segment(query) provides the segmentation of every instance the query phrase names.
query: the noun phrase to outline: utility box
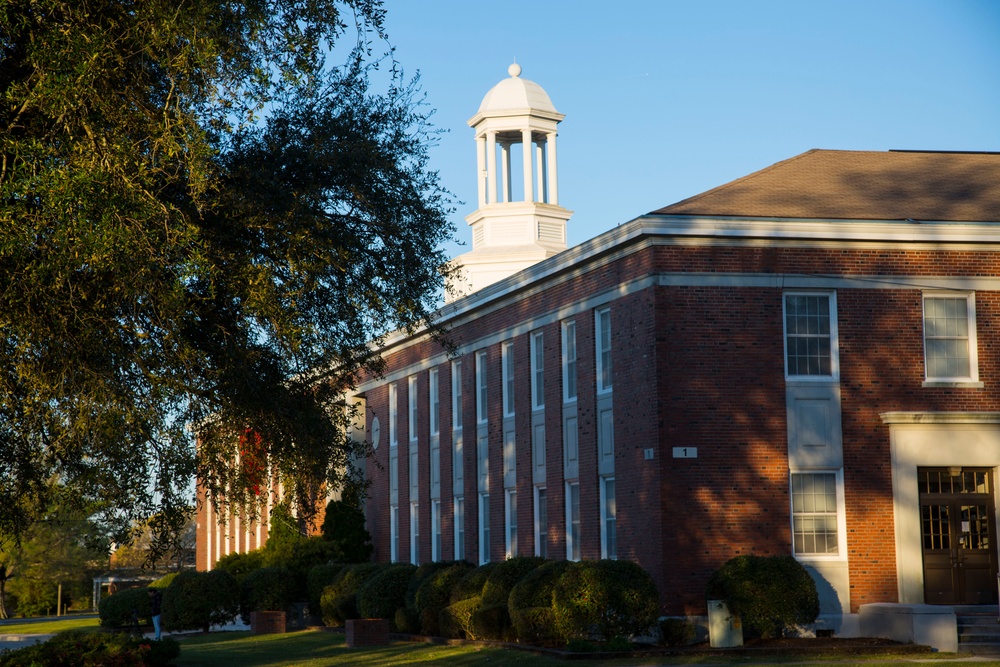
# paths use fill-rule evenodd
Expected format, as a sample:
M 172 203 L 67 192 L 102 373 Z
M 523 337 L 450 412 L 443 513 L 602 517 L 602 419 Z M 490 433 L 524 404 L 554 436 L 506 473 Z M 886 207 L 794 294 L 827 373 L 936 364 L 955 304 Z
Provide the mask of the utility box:
M 741 621 L 739 615 L 731 613 L 726 602 L 722 600 L 708 600 L 707 604 L 708 608 L 709 632 L 710 646 L 714 648 L 725 648 L 743 646 L 743 634 Z

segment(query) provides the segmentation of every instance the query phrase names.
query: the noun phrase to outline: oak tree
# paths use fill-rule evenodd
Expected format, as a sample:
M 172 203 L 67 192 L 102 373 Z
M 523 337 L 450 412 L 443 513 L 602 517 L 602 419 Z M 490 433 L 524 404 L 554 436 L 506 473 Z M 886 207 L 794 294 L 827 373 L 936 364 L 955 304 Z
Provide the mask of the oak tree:
M 196 470 L 209 490 L 251 508 L 277 477 L 305 510 L 322 484 L 338 486 L 350 481 L 352 456 L 364 453 L 344 435 L 349 413 L 337 400 L 362 372 L 378 371 L 377 343 L 390 331 L 426 324 L 445 279 L 443 243 L 452 236 L 449 196 L 427 164 L 427 149 L 434 136 L 415 81 L 404 79 L 387 43 L 379 0 L 4 0 L 0 10 L 0 533 L 17 536 L 30 525 L 54 484 L 69 489 L 124 541 L 130 529 L 155 516 L 154 529 L 166 533 L 182 524 Z

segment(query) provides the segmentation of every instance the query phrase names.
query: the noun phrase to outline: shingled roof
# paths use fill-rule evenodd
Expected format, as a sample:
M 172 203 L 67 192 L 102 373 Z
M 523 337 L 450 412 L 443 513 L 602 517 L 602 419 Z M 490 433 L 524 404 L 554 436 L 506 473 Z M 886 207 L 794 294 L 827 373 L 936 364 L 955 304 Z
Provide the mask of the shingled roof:
M 655 211 L 653 215 L 728 216 L 745 217 L 871 220 L 906 220 L 972 222 L 1000 221 L 1000 153 L 925 152 L 907 151 L 874 152 L 814 149 L 703 193 Z

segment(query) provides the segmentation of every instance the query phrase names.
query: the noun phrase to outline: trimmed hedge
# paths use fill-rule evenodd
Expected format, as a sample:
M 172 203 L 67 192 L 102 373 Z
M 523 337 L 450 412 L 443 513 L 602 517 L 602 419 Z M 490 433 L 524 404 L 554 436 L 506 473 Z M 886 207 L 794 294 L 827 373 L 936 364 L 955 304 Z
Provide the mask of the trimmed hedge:
M 471 623 L 472 614 L 480 606 L 482 601 L 481 596 L 476 595 L 456 602 L 441 610 L 438 621 L 441 634 L 446 637 L 476 639 Z
M 521 643 L 544 644 L 554 643 L 560 636 L 556 628 L 553 606 L 553 593 L 556 583 L 571 563 L 564 561 L 548 561 L 525 575 L 513 588 L 508 599 L 508 610 L 516 637 Z
M 140 624 L 146 625 L 151 622 L 151 610 L 146 587 L 121 590 L 100 600 L 99 607 L 100 626 L 108 628 L 125 628 L 132 624 L 132 611 L 135 610 Z
M 162 612 L 164 628 L 171 631 L 188 630 L 208 630 L 211 625 L 228 623 L 234 619 L 239 611 L 240 593 L 239 585 L 231 574 L 224 570 L 216 569 L 208 572 L 185 571 L 180 573 L 163 593 Z
M 237 553 L 231 553 L 224 556 L 217 561 L 215 568 L 229 572 L 240 583 L 246 575 L 259 569 L 266 566 L 265 557 L 265 553 L 261 548 L 247 552 Z
M 357 594 L 358 601 L 357 605 L 361 618 L 379 618 L 390 619 L 395 626 L 395 616 L 398 609 L 405 607 L 406 592 L 411 580 L 418 568 L 414 564 L 396 563 L 382 567 L 366 580 L 359 588 Z
M 266 567 L 247 574 L 241 584 L 241 612 L 245 620 L 249 620 L 250 613 L 261 611 L 283 611 L 295 601 L 293 584 L 291 574 L 285 567 Z
M 780 636 L 791 627 L 814 622 L 819 615 L 819 602 L 815 583 L 803 566 L 791 556 L 763 556 L 745 555 L 732 558 L 711 576 L 707 590 L 708 598 L 725 600 L 732 612 L 739 614 L 745 628 L 765 638 Z
M 473 611 L 470 621 L 471 631 L 475 638 L 502 641 L 511 641 L 516 637 L 508 609 L 508 599 L 513 588 L 523 577 L 543 564 L 546 560 L 536 557 L 514 557 L 498 563 L 490 570 L 482 589 L 482 601 L 480 607 Z
M 644 569 L 631 561 L 602 560 L 577 562 L 569 565 L 554 587 L 553 601 L 556 630 L 564 640 L 587 637 L 594 632 L 606 641 L 616 637 L 626 637 L 645 633 L 654 627 L 658 613 L 658 593 L 651 577 Z
M 341 626 L 349 619 L 359 618 L 357 606 L 357 593 L 362 584 L 380 567 L 372 563 L 348 565 L 339 573 L 333 583 L 325 588 L 321 597 L 320 607 L 324 624 L 331 626 Z
M 471 570 L 457 582 L 453 588 L 449 599 L 452 604 L 472 597 L 477 597 L 482 595 L 483 588 L 492 570 L 496 565 L 496 563 L 486 563 Z
M 321 609 L 320 600 L 324 589 L 335 581 L 336 577 L 343 571 L 346 565 L 341 563 L 330 563 L 326 564 L 318 565 L 310 569 L 307 578 L 307 601 L 309 613 L 317 616 L 321 615 Z
M 464 561 L 449 563 L 448 567 L 434 571 L 431 575 L 423 579 L 415 591 L 413 598 L 413 608 L 419 620 L 420 632 L 426 635 L 439 635 L 441 631 L 439 621 L 441 612 L 449 605 L 451 591 L 464 576 L 474 569 L 472 565 Z
M 180 647 L 177 641 L 171 638 L 165 638 L 159 641 L 133 637 L 125 633 L 87 632 L 75 630 L 60 633 L 46 642 L 39 643 L 17 650 L 0 652 L 0 667 L 69 667 L 106 667 L 110 665 L 121 667 L 168 667 L 180 654 Z

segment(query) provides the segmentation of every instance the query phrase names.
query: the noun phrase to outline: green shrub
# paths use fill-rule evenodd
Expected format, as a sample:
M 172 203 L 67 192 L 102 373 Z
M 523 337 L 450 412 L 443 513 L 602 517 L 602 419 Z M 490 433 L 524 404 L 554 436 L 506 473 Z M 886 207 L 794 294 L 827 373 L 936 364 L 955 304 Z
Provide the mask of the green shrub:
M 124 633 L 66 631 L 43 643 L 39 643 L 14 651 L 0 652 L 0 667 L 105 667 L 112 664 L 118 667 L 168 667 L 180 654 L 180 647 L 177 641 L 170 638 L 157 641 L 134 637 Z
M 330 563 L 313 566 L 309 571 L 307 578 L 307 601 L 310 614 L 321 615 L 321 610 L 320 599 L 325 588 L 332 583 L 340 573 L 346 566 L 338 563 Z
M 156 580 L 149 584 L 148 588 L 154 588 L 162 591 L 169 587 L 169 586 L 179 573 L 177 572 L 171 572 Z
M 208 572 L 199 572 L 187 571 L 179 573 L 163 594 L 162 609 L 162 618 L 165 629 L 172 631 L 201 629 L 207 631 L 211 625 L 228 623 L 235 618 L 239 610 L 240 590 L 235 578 L 228 571 L 216 569 Z
M 442 610 L 439 615 L 439 627 L 442 635 L 451 638 L 475 638 L 471 625 L 471 617 L 473 613 L 480 605 L 482 600 L 480 596 L 476 595 L 453 603 Z
M 627 636 L 645 633 L 654 626 L 658 608 L 658 593 L 650 575 L 638 565 L 629 561 L 603 560 L 599 561 L 583 561 L 570 564 L 556 583 L 553 592 L 553 604 L 556 628 L 562 638 L 568 640 L 595 632 L 605 641 L 617 636 Z
M 358 589 L 358 610 L 362 618 L 383 618 L 394 620 L 397 609 L 405 606 L 406 591 L 412 577 L 418 568 L 414 565 L 401 563 L 394 563 L 380 568 L 369 577 Z
M 99 603 L 100 626 L 108 628 L 122 628 L 130 626 L 132 622 L 134 609 L 140 624 L 145 625 L 150 623 L 151 613 L 147 590 L 145 587 L 120 590 L 112 595 L 102 598 Z
M 292 574 L 293 596 L 297 601 L 305 601 L 308 597 L 308 576 L 313 567 L 332 562 L 344 561 L 342 553 L 338 546 L 319 537 L 309 537 L 297 541 L 287 546 L 283 549 L 267 553 L 265 561 L 267 567 L 285 567 Z
M 432 577 L 438 572 L 452 567 L 456 563 L 453 561 L 433 561 L 419 565 L 411 580 L 406 592 L 405 602 L 406 606 L 412 609 L 417 609 L 416 604 L 416 593 L 424 581 Z
M 373 552 L 371 537 L 365 526 L 365 518 L 359 503 L 354 496 L 349 496 L 342 500 L 335 500 L 328 503 L 324 520 L 321 530 L 324 540 L 336 545 L 341 554 L 340 558 L 346 562 L 353 563 L 360 563 L 369 561 Z
M 483 603 L 484 607 L 496 605 L 507 607 L 509 595 L 514 586 L 527 574 L 545 563 L 544 559 L 536 557 L 528 557 L 522 556 L 508 559 L 498 563 L 492 568 L 482 589 Z
M 514 632 L 518 640 L 524 643 L 539 644 L 553 644 L 559 637 L 555 624 L 555 618 L 552 606 L 553 592 L 556 583 L 570 563 L 566 561 L 548 561 L 527 573 L 512 589 L 508 601 L 508 608 Z
M 359 618 L 357 606 L 357 593 L 362 584 L 377 570 L 378 566 L 372 563 L 364 563 L 347 566 L 339 573 L 334 581 L 324 589 L 321 599 L 321 610 L 324 623 L 329 626 L 342 626 L 347 619 Z
M 780 636 L 786 629 L 815 621 L 819 613 L 819 602 L 815 583 L 805 569 L 791 556 L 765 556 L 743 555 L 729 560 L 710 577 L 707 592 L 709 599 L 725 600 L 732 612 L 739 614 L 745 628 L 765 638 Z
M 418 615 L 420 622 L 420 632 L 426 635 L 437 636 L 440 632 L 439 617 L 442 610 L 448 606 L 453 587 L 467 574 L 474 569 L 472 565 L 464 561 L 450 563 L 444 568 L 435 570 L 430 576 L 425 577 L 417 587 L 413 597 L 412 607 Z
M 629 652 L 632 648 L 631 643 L 627 638 L 620 636 L 616 636 L 609 639 L 603 648 L 605 652 Z
M 661 620 L 659 624 L 660 636 L 660 640 L 663 645 L 671 647 L 682 646 L 692 643 L 696 635 L 696 631 L 694 625 L 690 622 L 684 619 L 674 618 L 666 618 Z
M 224 556 L 217 561 L 215 568 L 229 572 L 239 583 L 248 574 L 265 566 L 265 559 L 263 549 L 257 549 L 252 551 L 240 553 L 231 553 Z
M 496 565 L 496 563 L 487 563 L 474 568 L 468 572 L 453 586 L 449 602 L 453 603 L 473 597 L 478 597 L 482 595 L 483 588 L 492 570 Z
M 247 574 L 244 578 L 241 585 L 241 611 L 245 620 L 249 618 L 250 612 L 265 611 L 283 611 L 294 601 L 291 575 L 287 569 L 279 567 L 266 567 Z
M 509 613 L 506 604 L 499 604 L 487 605 L 484 599 L 481 603 L 472 613 L 469 620 L 470 632 L 470 638 L 478 640 L 512 641 L 516 638 L 512 627 Z
M 421 631 L 421 625 L 419 617 L 413 608 L 403 607 L 399 607 L 396 611 L 393 619 L 394 625 L 398 632 L 413 634 L 419 634 Z

